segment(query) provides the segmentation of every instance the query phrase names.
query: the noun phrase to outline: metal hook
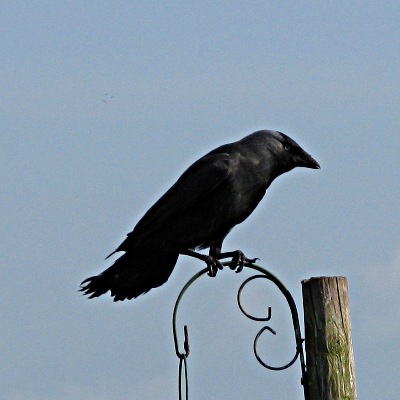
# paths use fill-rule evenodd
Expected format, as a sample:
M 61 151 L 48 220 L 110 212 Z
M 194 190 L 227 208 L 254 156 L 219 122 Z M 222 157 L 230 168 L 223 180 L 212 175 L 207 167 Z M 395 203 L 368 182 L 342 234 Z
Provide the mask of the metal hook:
M 189 346 L 188 329 L 186 325 L 184 327 L 184 352 L 180 352 L 179 349 L 177 330 L 177 325 L 176 320 L 178 308 L 181 300 L 184 294 L 194 281 L 198 279 L 202 275 L 209 271 L 205 267 L 204 269 L 195 274 L 186 284 L 182 289 L 178 296 L 174 307 L 173 316 L 173 331 L 175 351 L 178 358 L 182 359 L 188 357 L 190 352 Z
M 271 307 L 268 307 L 268 312 L 267 317 L 256 317 L 246 312 L 243 307 L 241 303 L 241 294 L 243 290 L 244 287 L 252 280 L 263 276 L 261 275 L 256 275 L 245 280 L 240 287 L 237 294 L 237 302 L 240 309 L 245 316 L 252 320 L 257 321 L 268 321 L 270 320 L 272 315 L 272 311 Z
M 300 360 L 302 374 L 301 381 L 304 391 L 304 396 L 305 400 L 309 400 L 306 365 L 303 348 L 303 340 L 301 336 L 301 332 L 297 309 L 295 302 L 291 294 L 278 278 L 268 271 L 257 265 L 253 264 L 245 264 L 246 267 L 250 268 L 262 273 L 262 275 L 257 275 L 247 279 L 241 286 L 239 290 L 240 292 L 247 283 L 252 279 L 263 278 L 270 280 L 275 284 L 284 296 L 289 306 L 291 313 L 296 345 L 296 353 L 293 359 L 287 364 L 281 367 L 272 367 L 262 361 L 257 352 L 257 345 L 259 337 L 265 330 L 269 330 L 270 332 L 275 333 L 270 327 L 266 326 L 260 330 L 255 339 L 253 347 L 255 355 L 260 364 L 269 369 L 276 370 L 281 370 L 290 367 L 296 360 L 299 356 Z M 238 293 L 238 304 L 243 313 L 243 308 L 240 303 L 240 293 Z M 258 320 L 251 316 L 244 312 L 245 315 L 251 319 Z
M 304 389 L 304 396 L 305 400 L 309 400 L 307 380 L 307 374 L 303 348 L 303 340 L 301 336 L 301 330 L 296 305 L 293 298 L 290 293 L 282 283 L 272 274 L 258 265 L 246 262 L 243 266 L 258 271 L 263 275 L 256 275 L 245 280 L 239 288 L 237 296 L 237 302 L 240 309 L 245 316 L 252 320 L 259 321 L 267 321 L 271 319 L 271 307 L 268 307 L 268 313 L 267 317 L 256 317 L 245 311 L 241 303 L 241 294 L 244 287 L 253 279 L 264 278 L 273 282 L 278 288 L 284 296 L 289 306 L 291 312 L 296 344 L 296 353 L 292 360 L 288 363 L 280 367 L 271 366 L 264 362 L 258 354 L 257 347 L 259 339 L 263 332 L 267 330 L 276 335 L 276 332 L 268 326 L 264 326 L 258 333 L 255 338 L 253 345 L 254 354 L 261 365 L 271 370 L 282 370 L 291 366 L 299 356 L 300 360 L 302 375 L 301 382 Z M 178 338 L 176 324 L 176 318 L 179 305 L 184 294 L 191 285 L 201 276 L 208 272 L 208 268 L 204 268 L 193 276 L 185 285 L 179 294 L 174 307 L 173 316 L 173 331 L 175 350 L 177 356 L 180 360 L 180 377 L 181 375 L 183 362 L 185 369 L 185 375 L 187 375 L 187 371 L 186 359 L 190 352 L 189 344 L 188 329 L 186 325 L 184 327 L 184 345 L 183 343 L 184 352 L 179 352 Z M 222 266 L 230 266 L 231 262 L 225 262 Z M 187 384 L 187 376 L 186 377 L 186 386 Z
M 295 355 L 292 360 L 288 363 L 282 366 L 276 367 L 270 365 L 264 362 L 259 355 L 257 351 L 258 340 L 264 331 L 267 330 L 276 335 L 276 333 L 273 329 L 268 326 L 264 326 L 258 333 L 255 338 L 253 345 L 253 350 L 256 358 L 259 362 L 263 366 L 268 369 L 277 371 L 286 369 L 290 367 L 297 359 L 299 355 L 299 351 L 297 349 Z

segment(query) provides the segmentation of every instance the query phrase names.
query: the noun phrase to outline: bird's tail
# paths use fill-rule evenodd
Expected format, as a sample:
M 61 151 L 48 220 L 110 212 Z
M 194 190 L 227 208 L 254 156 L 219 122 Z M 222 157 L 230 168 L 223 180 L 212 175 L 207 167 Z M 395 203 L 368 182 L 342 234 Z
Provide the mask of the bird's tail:
M 140 251 L 135 251 L 126 253 L 116 260 L 114 264 L 99 275 L 88 278 L 82 282 L 80 291 L 92 298 L 100 296 L 110 290 L 115 302 L 116 301 L 135 298 L 153 288 L 160 286 L 167 281 L 178 259 L 179 253 L 175 252 L 159 253 Z

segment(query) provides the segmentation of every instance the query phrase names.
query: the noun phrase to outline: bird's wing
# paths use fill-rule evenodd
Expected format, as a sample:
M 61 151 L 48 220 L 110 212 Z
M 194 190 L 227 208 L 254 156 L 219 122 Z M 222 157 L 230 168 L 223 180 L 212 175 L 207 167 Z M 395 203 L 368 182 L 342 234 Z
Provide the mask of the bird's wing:
M 132 243 L 151 234 L 165 224 L 185 215 L 187 211 L 196 210 L 200 204 L 204 207 L 204 203 L 212 200 L 214 193 L 223 183 L 227 181 L 229 176 L 234 173 L 235 167 L 235 157 L 230 153 L 231 145 L 225 145 L 209 153 L 190 166 L 181 176 L 177 181 L 146 213 L 126 239 L 115 251 L 125 251 L 131 247 Z

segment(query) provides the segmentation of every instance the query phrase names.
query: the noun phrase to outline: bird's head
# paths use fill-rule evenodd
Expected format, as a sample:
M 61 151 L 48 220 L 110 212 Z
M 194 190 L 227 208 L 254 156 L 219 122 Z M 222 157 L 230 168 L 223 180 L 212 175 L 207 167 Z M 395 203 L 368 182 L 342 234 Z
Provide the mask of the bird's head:
M 296 167 L 303 167 L 315 169 L 320 169 L 320 166 L 316 160 L 308 153 L 304 150 L 292 139 L 283 133 L 276 131 L 260 131 L 264 133 L 268 149 L 273 155 L 277 162 L 281 173 L 289 171 Z
M 292 139 L 286 135 L 280 132 L 278 132 L 280 135 L 279 141 L 281 146 L 280 153 L 283 158 L 287 159 L 289 163 L 293 165 L 293 167 L 304 167 L 314 169 L 320 169 L 319 163 L 308 153 L 304 150 Z

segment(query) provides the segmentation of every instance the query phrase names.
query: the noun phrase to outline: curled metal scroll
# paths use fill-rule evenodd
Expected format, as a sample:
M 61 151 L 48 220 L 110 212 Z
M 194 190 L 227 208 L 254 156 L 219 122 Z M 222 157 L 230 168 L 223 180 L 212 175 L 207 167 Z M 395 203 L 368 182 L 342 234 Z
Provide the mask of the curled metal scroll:
M 302 340 L 300 336 L 300 343 L 301 349 L 297 345 L 297 337 L 295 332 L 296 342 L 296 352 L 294 356 L 290 362 L 281 366 L 272 366 L 266 363 L 258 354 L 257 347 L 259 339 L 263 333 L 267 330 L 275 335 L 276 333 L 272 328 L 268 326 L 264 326 L 258 333 L 255 338 L 253 346 L 254 353 L 256 358 L 259 362 L 262 365 L 266 368 L 272 370 L 283 370 L 288 368 L 296 361 L 300 354 L 302 350 Z M 241 301 L 241 294 L 245 286 L 251 281 L 257 279 L 268 279 L 274 281 L 274 283 L 280 282 L 271 273 L 269 277 L 265 274 L 261 275 L 256 275 L 249 278 L 244 281 L 240 287 L 238 291 L 237 298 L 237 302 L 240 309 L 244 315 L 250 319 L 257 321 L 269 321 L 271 318 L 271 307 L 268 307 L 268 313 L 267 317 L 255 317 L 246 312 L 243 307 Z M 293 323 L 295 327 L 298 323 L 298 318 L 295 322 L 295 318 L 297 317 L 297 310 L 293 300 L 294 311 L 292 310 L 291 303 L 292 298 L 289 293 L 289 298 L 285 296 L 291 308 Z M 276 281 L 272 280 L 271 277 L 272 276 Z M 285 294 L 281 288 L 280 288 L 283 294 Z
M 249 282 L 255 279 L 268 279 L 274 283 L 284 296 L 290 308 L 295 336 L 296 350 L 294 357 L 286 364 L 282 366 L 271 366 L 261 359 L 257 350 L 258 341 L 264 332 L 268 331 L 275 335 L 276 333 L 271 327 L 265 326 L 259 331 L 254 340 L 253 349 L 256 358 L 262 366 L 268 369 L 277 371 L 286 369 L 293 365 L 298 358 L 300 358 L 302 376 L 301 383 L 303 386 L 305 400 L 309 400 L 307 380 L 307 374 L 300 326 L 296 304 L 292 296 L 280 280 L 271 273 L 258 265 L 248 263 L 243 266 L 257 271 L 261 273 L 246 279 L 241 285 L 237 294 L 237 302 L 240 309 L 243 314 L 250 319 L 256 321 L 269 321 L 271 318 L 271 307 L 268 307 L 268 313 L 266 317 L 256 317 L 246 312 L 241 302 L 241 295 L 244 288 Z M 199 278 L 209 271 L 205 268 L 194 275 L 186 284 L 181 291 L 176 301 L 173 313 L 173 330 L 175 350 L 177 356 L 180 360 L 179 395 L 181 400 L 181 387 L 182 363 L 184 360 L 185 369 L 186 391 L 186 396 L 188 387 L 187 382 L 187 368 L 186 359 L 189 355 L 190 351 L 189 346 L 189 338 L 187 326 L 184 327 L 184 337 L 183 352 L 179 351 L 178 337 L 176 323 L 176 319 L 179 305 L 183 296 L 190 286 Z M 223 266 L 231 266 L 231 262 L 224 262 Z

